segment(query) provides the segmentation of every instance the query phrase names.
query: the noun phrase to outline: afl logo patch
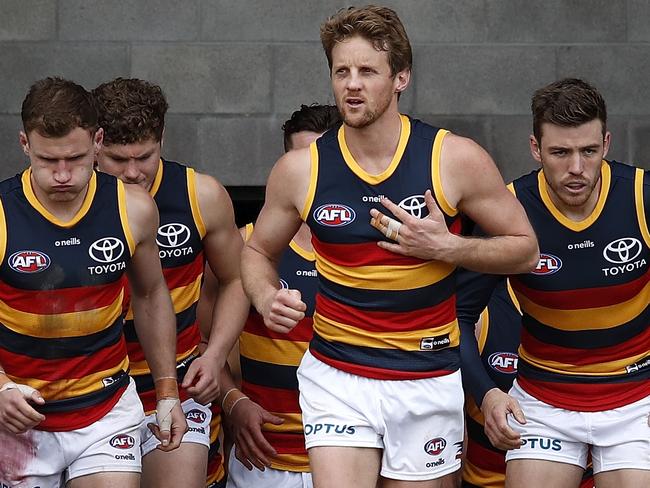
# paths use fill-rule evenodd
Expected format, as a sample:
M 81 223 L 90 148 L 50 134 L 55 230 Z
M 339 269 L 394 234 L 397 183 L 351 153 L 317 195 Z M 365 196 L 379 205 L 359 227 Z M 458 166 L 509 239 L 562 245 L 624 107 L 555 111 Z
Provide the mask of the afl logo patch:
M 186 413 L 186 418 L 191 422 L 200 424 L 205 422 L 206 418 L 207 418 L 205 413 L 200 410 L 196 409 L 193 409 Z
M 515 374 L 517 371 L 518 359 L 518 355 L 514 353 L 508 352 L 497 352 L 490 355 L 488 359 L 489 365 L 495 370 L 501 373 L 510 374 Z
M 354 210 L 347 206 L 339 204 L 327 204 L 319 207 L 314 211 L 313 216 L 314 218 L 319 224 L 330 227 L 339 227 L 347 225 L 351 223 L 355 220 L 356 215 Z
M 430 440 L 424 445 L 424 449 L 426 453 L 432 456 L 436 456 L 440 454 L 445 448 L 447 443 L 444 438 L 435 438 Z
M 10 256 L 8 262 L 10 268 L 19 273 L 37 273 L 46 270 L 51 263 L 50 257 L 41 251 L 26 250 L 24 251 L 18 251 Z
M 129 449 L 135 446 L 135 442 L 134 438 L 128 435 L 124 434 L 119 434 L 110 439 L 110 444 L 111 446 L 118 449 Z
M 88 252 L 91 258 L 96 261 L 102 263 L 111 263 L 119 259 L 122 255 L 124 251 L 124 245 L 121 240 L 114 237 L 104 237 L 93 242 L 89 247 Z
M 280 279 L 279 282 L 282 289 L 289 289 L 289 284 L 284 279 Z
M 166 248 L 173 248 L 183 246 L 190 238 L 190 229 L 185 225 L 181 223 L 170 223 L 162 226 L 158 229 L 156 241 L 159 246 Z
M 553 255 L 549 254 L 541 253 L 538 263 L 536 267 L 532 272 L 533 274 L 540 275 L 548 275 L 553 274 L 560 270 L 562 266 L 562 262 L 561 259 Z

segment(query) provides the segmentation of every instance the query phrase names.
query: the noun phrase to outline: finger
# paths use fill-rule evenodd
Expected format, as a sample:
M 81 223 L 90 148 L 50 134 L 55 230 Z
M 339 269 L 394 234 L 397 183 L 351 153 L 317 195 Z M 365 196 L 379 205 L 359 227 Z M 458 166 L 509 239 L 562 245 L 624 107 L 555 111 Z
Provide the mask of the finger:
M 408 255 L 406 250 L 400 244 L 388 242 L 386 241 L 378 241 L 377 244 L 380 248 L 387 250 L 394 253 L 404 255 Z
M 276 323 L 269 320 L 265 320 L 265 326 L 270 330 L 274 332 L 282 334 L 286 334 L 290 332 L 295 326 L 297 324 L 293 324 L 292 326 L 287 326 L 280 324 L 276 324 Z
M 251 435 L 256 446 L 262 454 L 264 456 L 277 456 L 277 451 L 271 445 L 264 436 L 260 428 L 259 430 L 252 431 Z M 264 463 L 269 465 L 271 463 Z
M 429 211 L 429 217 L 439 217 L 444 219 L 442 212 L 439 207 L 432 195 L 431 190 L 427 190 L 424 196 L 427 207 Z
M 282 321 L 286 320 L 293 321 L 297 322 L 303 319 L 305 315 L 304 311 L 299 311 L 287 306 L 279 304 L 274 304 L 272 307 L 269 315 L 281 320 Z
M 186 389 L 192 385 L 195 380 L 195 378 L 200 372 L 200 367 L 201 363 L 199 362 L 200 358 L 191 363 L 184 377 L 182 382 L 181 387 L 186 388 Z
M 272 310 L 274 305 L 275 306 L 283 307 L 295 311 L 300 312 L 304 312 L 306 309 L 306 304 L 301 300 L 301 296 L 299 290 L 289 290 L 283 289 L 279 291 L 276 297 L 278 301 L 272 305 Z
M 32 402 L 38 405 L 43 405 L 45 402 L 44 398 L 43 398 L 38 390 L 33 389 L 27 398 L 27 399 Z
M 176 424 L 172 426 L 170 439 L 169 446 L 170 449 L 175 449 L 179 447 L 182 441 L 183 436 L 187 430 L 181 425 L 176 425 Z
M 240 435 L 240 440 L 237 448 L 242 450 L 242 454 L 253 466 L 262 471 L 264 471 L 264 464 L 257 458 L 253 452 L 252 443 L 248 438 L 247 432 L 242 431 Z
M 384 196 L 381 200 L 381 204 L 395 216 L 400 222 L 406 222 L 413 217 L 407 212 L 394 203 L 389 199 Z
M 522 409 L 521 408 L 517 400 L 513 399 L 512 398 L 512 403 L 508 406 L 510 406 L 510 411 L 517 422 L 522 425 L 526 423 L 526 419 Z
M 272 414 L 266 411 L 262 411 L 262 418 L 265 424 L 266 423 L 271 423 L 275 425 L 280 425 L 284 423 L 284 419 L 275 415 Z
M 243 434 L 248 445 L 249 451 L 252 455 L 252 459 L 258 461 L 254 464 L 260 469 L 263 470 L 265 466 L 270 466 L 270 462 L 266 455 L 263 451 L 259 446 L 253 432 L 244 431 Z M 258 463 L 263 464 L 258 467 Z M 266 441 L 264 438 L 264 442 Z
M 248 460 L 245 456 L 242 455 L 241 450 L 238 445 L 235 450 L 235 456 L 244 467 L 250 471 L 254 470 L 253 469 L 253 466 Z
M 295 298 L 300 301 L 302 301 L 301 298 L 301 293 L 299 290 L 295 289 L 289 289 L 288 292 L 289 295 Z
M 25 400 L 21 399 L 15 407 L 14 413 L 20 418 L 20 420 L 27 424 L 31 424 L 35 425 L 45 420 L 45 416 L 38 412 Z

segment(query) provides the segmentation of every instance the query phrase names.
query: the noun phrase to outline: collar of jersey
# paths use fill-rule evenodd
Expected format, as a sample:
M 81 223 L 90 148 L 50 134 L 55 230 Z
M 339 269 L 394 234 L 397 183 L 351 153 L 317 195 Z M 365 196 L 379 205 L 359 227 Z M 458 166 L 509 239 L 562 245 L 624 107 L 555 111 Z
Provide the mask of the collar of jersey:
M 546 207 L 556 219 L 560 223 L 571 230 L 578 232 L 586 229 L 596 221 L 600 215 L 603 209 L 610 189 L 611 175 L 611 170 L 607 162 L 604 159 L 601 168 L 601 186 L 598 200 L 591 214 L 581 221 L 574 221 L 566 217 L 554 204 L 549 194 L 545 178 L 542 169 L 538 174 L 538 184 L 540 195 Z
M 401 126 L 400 136 L 397 148 L 392 160 L 388 167 L 382 173 L 375 175 L 367 173 L 356 161 L 352 155 L 346 143 L 344 129 L 344 123 L 340 128 L 338 132 L 338 137 L 339 145 L 345 161 L 349 168 L 360 178 L 367 183 L 375 185 L 384 181 L 390 177 L 396 169 L 402 157 L 410 135 L 410 120 L 404 115 L 400 114 Z
M 68 221 L 63 221 L 51 213 L 48 209 L 43 206 L 34 193 L 31 182 L 31 167 L 22 174 L 21 180 L 23 191 L 28 201 L 36 211 L 53 224 L 63 228 L 70 228 L 77 224 L 87 213 L 89 210 L 96 192 L 97 180 L 96 174 L 94 170 L 89 181 L 87 191 L 81 206 L 73 218 Z
M 156 175 L 149 191 L 151 198 L 155 196 L 160 186 L 162 180 L 163 174 L 163 164 L 162 159 L 160 159 Z

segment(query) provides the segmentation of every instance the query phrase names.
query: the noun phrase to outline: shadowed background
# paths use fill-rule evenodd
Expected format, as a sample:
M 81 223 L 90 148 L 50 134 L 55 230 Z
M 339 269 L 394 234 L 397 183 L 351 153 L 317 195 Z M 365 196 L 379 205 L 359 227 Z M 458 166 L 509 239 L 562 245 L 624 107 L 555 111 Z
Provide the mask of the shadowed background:
M 183 161 L 219 178 L 239 200 L 253 198 L 260 193 L 243 187 L 263 185 L 274 161 L 282 152 L 281 123 L 302 103 L 332 103 L 327 65 L 318 37 L 320 22 L 349 2 L 329 0 L 0 0 L 0 121 L 1 179 L 13 175 L 27 164 L 18 143 L 20 105 L 32 81 L 55 74 L 75 80 L 89 89 L 116 76 L 145 78 L 162 86 L 170 105 L 163 150 L 164 157 Z M 414 50 L 414 68 L 411 85 L 400 102 L 400 110 L 479 141 L 492 155 L 507 181 L 536 167 L 527 148 L 531 128 L 529 105 L 533 90 L 562 76 L 582 77 L 599 87 L 608 104 L 613 141 L 610 157 L 650 168 L 650 28 L 650 2 L 641 0 L 404 0 L 384 2 L 396 10 L 404 22 Z

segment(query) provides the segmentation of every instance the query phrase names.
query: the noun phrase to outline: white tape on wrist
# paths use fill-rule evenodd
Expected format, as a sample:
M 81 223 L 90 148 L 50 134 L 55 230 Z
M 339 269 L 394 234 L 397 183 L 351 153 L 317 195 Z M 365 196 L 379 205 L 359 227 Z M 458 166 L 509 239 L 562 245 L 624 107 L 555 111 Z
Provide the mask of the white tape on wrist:
M 27 385 L 19 384 L 12 382 L 8 382 L 0 387 L 0 393 L 5 391 L 14 389 L 18 389 L 24 397 L 31 397 L 33 393 L 37 391 L 33 388 Z
M 173 409 L 180 400 L 176 398 L 164 398 L 159 400 L 158 401 L 156 407 L 156 417 L 158 426 L 161 431 L 171 431 L 172 418 L 171 413 Z

